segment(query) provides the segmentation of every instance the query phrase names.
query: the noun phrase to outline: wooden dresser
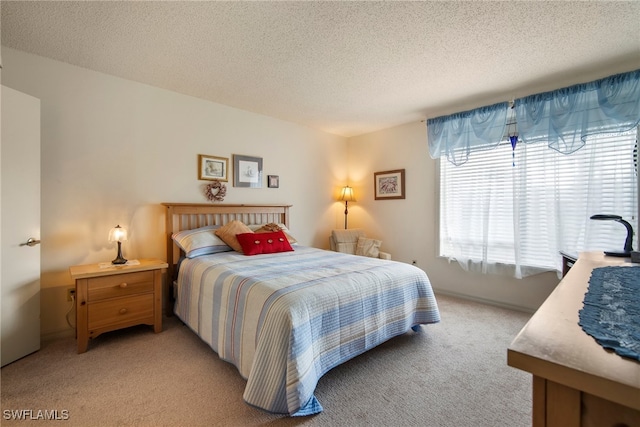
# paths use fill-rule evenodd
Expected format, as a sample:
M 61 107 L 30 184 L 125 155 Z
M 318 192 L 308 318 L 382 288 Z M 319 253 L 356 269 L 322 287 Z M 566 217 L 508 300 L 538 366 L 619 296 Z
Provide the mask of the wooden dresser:
M 76 329 L 78 353 L 84 353 L 87 349 L 89 339 L 106 332 L 140 324 L 152 325 L 156 334 L 162 331 L 162 272 L 169 265 L 163 261 L 154 259 L 141 259 L 137 265 L 109 266 L 105 267 L 100 264 L 84 265 L 70 267 L 70 273 L 76 284 Z
M 557 287 L 521 331 L 508 349 L 508 365 L 533 374 L 533 427 L 564 427 L 591 426 L 596 427 L 640 427 L 640 362 L 625 358 L 603 348 L 590 336 L 584 332 L 578 323 L 579 314 L 592 270 L 597 267 L 617 265 L 631 265 L 628 258 L 605 257 L 603 253 L 583 253 Z

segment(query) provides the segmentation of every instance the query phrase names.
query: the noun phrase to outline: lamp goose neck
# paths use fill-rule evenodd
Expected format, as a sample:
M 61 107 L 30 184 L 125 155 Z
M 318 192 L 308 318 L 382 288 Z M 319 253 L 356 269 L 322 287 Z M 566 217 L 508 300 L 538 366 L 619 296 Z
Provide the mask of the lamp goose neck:
M 632 245 L 633 237 L 634 234 L 633 229 L 630 223 L 623 219 L 616 219 L 615 221 L 621 223 L 626 227 L 627 231 L 627 236 L 625 242 L 624 251 L 629 253 L 634 250 L 633 249 Z
M 615 252 L 605 251 L 605 255 L 615 256 L 622 257 L 630 257 L 633 250 L 632 244 L 634 232 L 631 224 L 618 215 L 595 214 L 597 215 L 591 215 L 590 219 L 595 220 L 612 220 L 619 223 L 623 224 L 626 228 L 627 232 L 627 236 L 625 240 L 624 248 L 624 252 Z

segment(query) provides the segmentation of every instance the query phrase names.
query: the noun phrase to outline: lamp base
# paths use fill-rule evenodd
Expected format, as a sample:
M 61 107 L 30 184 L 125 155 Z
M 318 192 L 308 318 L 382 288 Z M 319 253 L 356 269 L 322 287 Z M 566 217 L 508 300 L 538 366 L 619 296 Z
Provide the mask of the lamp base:
M 118 249 L 116 259 L 112 260 L 112 264 L 117 265 L 125 264 L 127 261 L 127 259 L 124 259 L 122 255 L 121 246 L 121 242 L 117 241 Z
M 605 251 L 604 254 L 608 256 L 619 257 L 631 257 L 631 253 L 629 252 L 609 252 Z

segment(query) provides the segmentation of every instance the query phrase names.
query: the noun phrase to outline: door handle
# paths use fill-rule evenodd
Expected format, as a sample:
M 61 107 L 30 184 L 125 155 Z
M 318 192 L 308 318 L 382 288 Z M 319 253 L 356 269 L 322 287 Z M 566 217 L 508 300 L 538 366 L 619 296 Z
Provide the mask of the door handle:
M 22 243 L 18 246 L 28 246 L 32 247 L 36 245 L 41 243 L 41 241 L 34 238 L 30 238 L 24 243 Z

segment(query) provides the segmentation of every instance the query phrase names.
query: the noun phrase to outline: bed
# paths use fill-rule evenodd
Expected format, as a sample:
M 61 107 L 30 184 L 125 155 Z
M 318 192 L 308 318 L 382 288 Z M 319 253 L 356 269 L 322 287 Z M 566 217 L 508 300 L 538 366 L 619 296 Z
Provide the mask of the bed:
M 313 394 L 319 380 L 330 369 L 400 334 L 420 332 L 422 325 L 439 322 L 440 315 L 428 277 L 421 269 L 404 263 L 335 252 L 295 244 L 295 234 L 289 231 L 289 205 L 250 205 L 162 203 L 166 209 L 167 258 L 171 289 L 169 303 L 173 312 L 224 360 L 234 364 L 247 383 L 242 399 L 249 404 L 267 411 L 295 416 L 316 414 L 324 409 Z M 290 249 L 249 256 L 232 249 L 203 253 L 184 244 L 186 235 L 207 235 L 238 221 L 255 230 L 265 224 L 278 224 L 290 243 Z

